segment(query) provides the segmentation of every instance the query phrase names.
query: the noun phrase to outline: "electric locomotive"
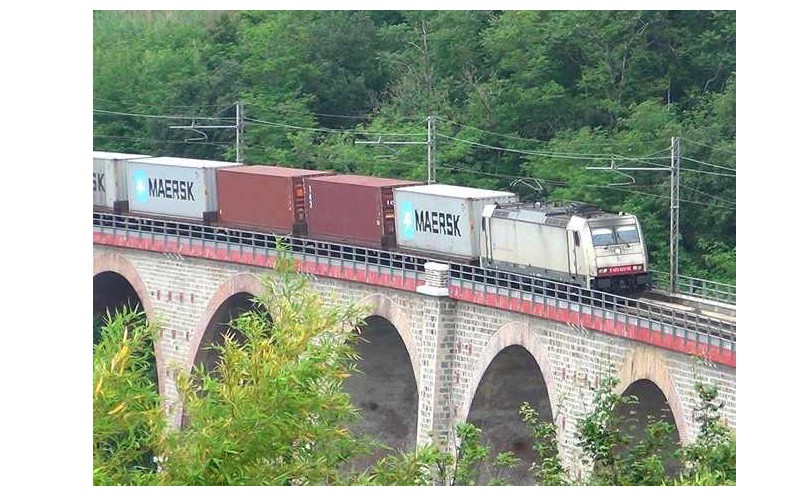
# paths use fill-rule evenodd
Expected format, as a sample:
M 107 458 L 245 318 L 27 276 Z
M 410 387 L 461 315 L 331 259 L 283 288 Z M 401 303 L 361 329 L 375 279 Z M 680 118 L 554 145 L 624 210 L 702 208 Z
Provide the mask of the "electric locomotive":
M 597 207 L 578 202 L 547 202 L 540 203 L 493 204 L 485 207 L 482 216 L 481 267 L 495 269 L 577 284 L 586 288 L 614 292 L 631 292 L 648 287 L 648 257 L 640 225 L 634 215 L 622 213 L 616 214 L 606 212 Z

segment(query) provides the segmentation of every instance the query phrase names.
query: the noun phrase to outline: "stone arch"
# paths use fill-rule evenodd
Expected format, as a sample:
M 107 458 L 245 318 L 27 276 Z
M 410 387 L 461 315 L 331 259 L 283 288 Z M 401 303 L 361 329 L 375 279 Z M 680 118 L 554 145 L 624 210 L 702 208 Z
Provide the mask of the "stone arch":
M 477 356 L 471 379 L 471 383 L 465 394 L 462 407 L 457 418 L 461 421 L 466 421 L 475 394 L 487 369 L 498 354 L 506 348 L 513 345 L 521 346 L 533 356 L 535 361 L 538 365 L 545 381 L 554 418 L 558 416 L 558 408 L 557 391 L 555 382 L 553 378 L 553 367 L 549 358 L 546 346 L 540 341 L 539 336 L 531 335 L 528 322 L 513 321 L 502 326 L 489 340 L 481 353 Z
M 356 303 L 362 308 L 366 323 L 359 331 L 359 337 L 355 347 L 359 358 L 356 364 L 359 372 L 345 379 L 343 389 L 351 398 L 352 404 L 362 413 L 362 418 L 350 424 L 349 428 L 353 433 L 373 438 L 393 450 L 410 451 L 418 443 L 419 430 L 424 423 L 419 403 L 422 399 L 418 352 L 415 348 L 409 320 L 398 305 L 392 300 L 379 293 L 371 293 Z M 369 454 L 352 458 L 350 468 L 359 470 L 370 467 L 385 455 L 384 449 L 377 449 Z
M 248 273 L 241 273 L 233 276 L 220 285 L 216 292 L 208 301 L 207 305 L 194 329 L 193 334 L 189 341 L 189 349 L 187 362 L 184 368 L 189 374 L 192 367 L 202 340 L 207 329 L 214 316 L 220 307 L 231 297 L 240 293 L 247 293 L 257 296 L 261 293 L 263 288 L 260 278 L 256 275 Z
M 515 468 L 502 472 L 504 478 L 512 484 L 521 485 L 533 484 L 532 476 L 528 466 L 537 459 L 532 434 L 520 417 L 519 408 L 524 401 L 528 401 L 538 413 L 539 420 L 554 422 L 559 411 L 554 402 L 556 398 L 552 380 L 553 373 L 546 348 L 541 342 L 538 335 L 531 335 L 528 321 L 515 321 L 503 325 L 488 341 L 475 360 L 464 403 L 463 420 L 481 429 L 481 439 L 492 447 L 490 458 L 494 458 L 495 453 L 510 451 L 520 460 Z M 480 480 L 485 482 L 493 478 L 494 470 L 486 464 L 480 472 Z
M 420 364 L 420 353 L 417 349 L 412 334 L 408 317 L 394 301 L 382 294 L 377 293 L 368 295 L 359 301 L 357 305 L 368 307 L 366 317 L 375 315 L 384 318 L 392 324 L 396 329 L 405 347 L 410 359 L 413 371 L 413 374 L 417 384 L 417 391 L 421 391 Z
M 118 252 L 103 252 L 94 255 L 93 264 L 93 277 L 105 272 L 113 272 L 121 276 L 128 281 L 135 291 L 143 307 L 147 320 L 151 324 L 155 324 L 159 319 L 147 288 L 134 264 L 126 257 Z M 165 368 L 166 364 L 161 343 L 157 340 L 154 344 L 159 394 L 164 395 L 166 390 Z
M 150 298 L 148 290 L 146 286 L 143 282 L 135 266 L 124 256 L 117 252 L 107 252 L 94 255 L 93 266 L 93 275 L 94 277 L 104 272 L 113 272 L 119 274 L 127 280 L 136 292 L 143 306 L 147 316 L 147 319 L 151 321 L 155 320 L 155 310 Z
M 618 373 L 619 382 L 616 388 L 616 394 L 623 394 L 634 382 L 644 379 L 648 380 L 655 384 L 663 394 L 671 410 L 677 431 L 681 441 L 685 441 L 687 436 L 687 427 L 680 398 L 670 374 L 666 356 L 659 350 L 644 346 L 640 346 L 630 351 L 626 357 L 624 363 Z
M 201 343 L 210 324 L 220 307 L 234 295 L 242 293 L 247 293 L 257 296 L 262 292 L 263 288 L 260 278 L 256 275 L 248 273 L 240 273 L 231 277 L 221 284 L 209 300 L 197 323 L 189 340 L 188 357 L 185 364 L 182 368 L 186 374 L 190 374 Z M 171 410 L 173 414 L 174 424 L 178 428 L 183 424 L 184 414 L 182 402 L 177 400 Z

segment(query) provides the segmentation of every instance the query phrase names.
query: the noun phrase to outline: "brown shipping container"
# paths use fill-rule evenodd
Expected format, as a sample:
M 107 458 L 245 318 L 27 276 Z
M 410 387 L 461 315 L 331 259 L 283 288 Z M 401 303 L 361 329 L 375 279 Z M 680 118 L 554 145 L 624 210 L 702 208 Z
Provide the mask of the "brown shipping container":
M 359 245 L 389 248 L 396 246 L 396 232 L 393 193 L 393 188 L 423 184 L 419 182 L 355 175 L 337 175 L 326 177 L 308 177 L 305 181 L 307 192 L 307 219 L 310 236 L 339 240 Z
M 219 214 L 219 220 L 222 224 L 277 232 L 292 233 L 297 236 L 307 234 L 304 179 L 313 176 L 324 176 L 333 175 L 332 171 L 321 171 L 262 165 L 252 165 L 227 168 L 217 170 L 217 190 Z

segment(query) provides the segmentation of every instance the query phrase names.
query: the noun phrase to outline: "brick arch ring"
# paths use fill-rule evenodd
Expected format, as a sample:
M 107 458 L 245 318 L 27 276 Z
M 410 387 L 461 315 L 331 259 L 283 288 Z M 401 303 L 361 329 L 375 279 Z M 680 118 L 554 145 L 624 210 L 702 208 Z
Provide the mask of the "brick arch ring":
M 394 326 L 402 341 L 409 356 L 412 367 L 413 373 L 417 386 L 417 393 L 420 394 L 421 385 L 420 372 L 420 354 L 415 346 L 408 318 L 402 311 L 400 307 L 389 298 L 381 294 L 375 293 L 365 297 L 358 302 L 359 307 L 368 307 L 366 317 L 373 316 L 379 316 L 387 320 Z
M 471 379 L 472 383 L 466 392 L 461 411 L 457 417 L 457 421 L 466 421 L 476 392 L 488 367 L 496 356 L 506 348 L 515 345 L 521 346 L 530 353 L 539 367 L 542 376 L 547 388 L 553 419 L 557 418 L 559 407 L 557 396 L 557 391 L 553 377 L 553 367 L 550 361 L 546 347 L 537 335 L 530 335 L 529 327 L 527 322 L 514 321 L 504 325 L 491 337 L 476 359 Z
M 623 365 L 618 373 L 619 383 L 616 388 L 616 393 L 621 394 L 633 383 L 642 379 L 650 380 L 661 390 L 672 412 L 679 438 L 684 442 L 686 437 L 684 433 L 687 429 L 680 397 L 670 375 L 666 357 L 660 351 L 644 346 L 632 350 L 626 357 Z
M 216 291 L 207 302 L 207 305 L 195 327 L 189 342 L 189 349 L 187 362 L 183 368 L 188 373 L 190 373 L 199 348 L 205 333 L 216 312 L 228 299 L 237 294 L 242 293 L 248 293 L 258 297 L 263 289 L 261 280 L 257 275 L 249 273 L 241 273 L 233 276 L 220 285 Z
M 123 277 L 135 291 L 143 307 L 147 320 L 151 324 L 155 324 L 159 319 L 147 288 L 134 264 L 122 254 L 117 252 L 106 252 L 93 255 L 93 277 L 105 272 L 113 272 Z M 156 367 L 158 375 L 158 386 L 159 394 L 165 394 L 165 361 L 160 341 L 154 343 Z

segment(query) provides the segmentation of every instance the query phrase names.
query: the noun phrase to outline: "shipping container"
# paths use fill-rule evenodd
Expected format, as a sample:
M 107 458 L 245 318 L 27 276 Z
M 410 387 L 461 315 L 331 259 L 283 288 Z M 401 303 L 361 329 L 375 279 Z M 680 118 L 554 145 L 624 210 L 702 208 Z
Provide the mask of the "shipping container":
M 397 240 L 400 248 L 411 249 L 439 256 L 459 259 L 472 262 L 480 256 L 481 217 L 485 205 L 499 203 L 513 203 L 519 201 L 515 193 L 441 184 L 432 184 L 419 186 L 398 188 L 394 190 L 394 196 L 397 218 Z
M 127 161 L 129 204 L 130 211 L 162 216 L 183 218 L 207 222 L 215 221 L 217 214 L 216 169 L 239 166 L 239 163 L 170 157 L 156 157 L 143 159 L 131 160 Z
M 305 192 L 303 179 L 314 176 L 334 175 L 332 172 L 262 165 L 221 168 L 216 170 L 219 221 L 223 224 L 276 232 L 291 233 L 297 236 L 307 235 Z
M 418 182 L 356 175 L 335 175 L 333 176 L 309 177 L 305 179 L 307 202 L 307 220 L 309 234 L 314 237 L 322 237 L 356 244 L 376 247 L 391 248 L 396 245 L 396 236 L 393 188 L 418 185 Z
M 94 151 L 93 156 L 93 202 L 94 208 L 100 208 L 112 210 L 116 212 L 126 212 L 128 208 L 127 200 L 128 199 L 126 161 L 134 159 L 148 158 L 149 155 Z

